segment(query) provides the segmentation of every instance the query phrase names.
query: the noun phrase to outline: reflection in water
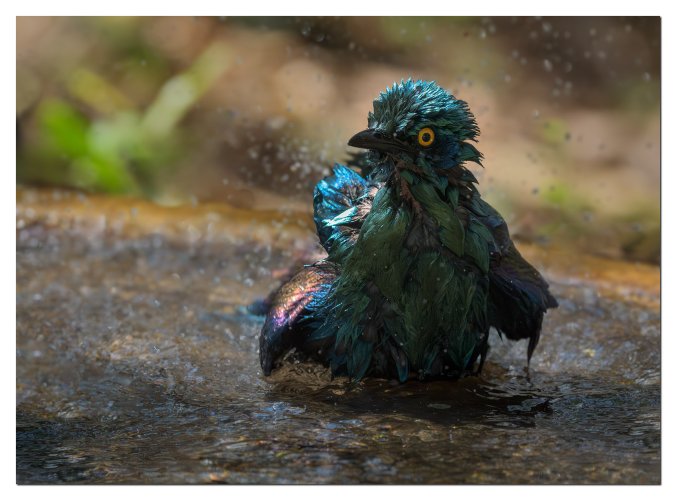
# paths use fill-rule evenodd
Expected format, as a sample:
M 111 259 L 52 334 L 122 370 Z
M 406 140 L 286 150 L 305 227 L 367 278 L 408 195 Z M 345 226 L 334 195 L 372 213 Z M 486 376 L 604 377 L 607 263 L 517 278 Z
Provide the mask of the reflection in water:
M 257 338 L 263 318 L 245 313 L 243 306 L 265 295 L 276 283 L 268 270 L 288 267 L 290 256 L 268 247 L 264 253 L 250 247 L 221 244 L 187 247 L 156 237 L 93 244 L 75 235 L 33 227 L 19 232 L 17 254 L 17 480 L 21 483 L 548 483 L 658 483 L 660 479 L 660 390 L 659 311 L 641 301 L 619 300 L 599 293 L 594 287 L 552 281 L 563 306 L 547 315 L 542 341 L 527 378 L 525 371 L 525 345 L 504 343 L 493 337 L 489 360 L 481 377 L 450 381 L 396 383 L 370 379 L 354 386 L 315 365 L 289 362 L 269 379 L 261 377 L 257 359 Z

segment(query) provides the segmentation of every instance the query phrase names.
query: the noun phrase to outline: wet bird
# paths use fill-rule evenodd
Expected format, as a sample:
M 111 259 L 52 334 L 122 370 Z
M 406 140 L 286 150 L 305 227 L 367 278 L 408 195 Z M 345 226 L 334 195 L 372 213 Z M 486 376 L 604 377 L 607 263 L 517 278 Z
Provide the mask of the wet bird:
M 403 382 L 413 377 L 420 379 L 446 377 L 455 378 L 480 372 L 487 354 L 490 327 L 511 340 L 528 339 L 528 363 L 539 340 L 544 312 L 558 305 L 541 274 L 522 257 L 513 244 L 506 223 L 499 213 L 480 197 L 475 176 L 464 165 L 470 161 L 481 165 L 482 155 L 473 145 L 480 131 L 467 103 L 449 94 L 434 82 L 407 80 L 393 85 L 375 99 L 366 130 L 353 135 L 347 145 L 368 150 L 356 162 L 360 172 L 336 163 L 333 175 L 320 181 L 314 190 L 314 215 L 318 236 L 329 256 L 304 268 L 275 293 L 260 336 L 260 361 L 264 374 L 268 376 L 292 347 L 304 356 L 328 365 L 334 375 L 346 375 L 355 382 L 366 376 L 393 378 Z

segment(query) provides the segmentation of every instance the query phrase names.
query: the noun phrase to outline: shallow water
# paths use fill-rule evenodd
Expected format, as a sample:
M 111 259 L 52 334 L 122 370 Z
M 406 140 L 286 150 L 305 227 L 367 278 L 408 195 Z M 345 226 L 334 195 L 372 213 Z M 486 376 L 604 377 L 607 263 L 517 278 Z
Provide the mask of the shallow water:
M 17 482 L 22 483 L 629 483 L 660 483 L 660 324 L 657 270 L 636 272 L 645 281 L 614 286 L 601 278 L 631 267 L 610 262 L 591 273 L 572 275 L 569 267 L 548 262 L 546 272 L 561 306 L 547 315 L 542 338 L 527 376 L 525 372 L 525 343 L 515 344 L 495 337 L 483 375 L 458 381 L 402 384 L 370 379 L 353 387 L 315 365 L 289 363 L 270 378 L 261 377 L 256 346 L 263 318 L 248 313 L 246 306 L 272 289 L 287 269 L 301 258 L 300 242 L 293 251 L 278 240 L 207 241 L 172 235 L 125 231 L 92 233 L 91 225 L 74 226 L 72 211 L 59 205 L 42 218 L 30 200 L 18 206 L 17 239 Z

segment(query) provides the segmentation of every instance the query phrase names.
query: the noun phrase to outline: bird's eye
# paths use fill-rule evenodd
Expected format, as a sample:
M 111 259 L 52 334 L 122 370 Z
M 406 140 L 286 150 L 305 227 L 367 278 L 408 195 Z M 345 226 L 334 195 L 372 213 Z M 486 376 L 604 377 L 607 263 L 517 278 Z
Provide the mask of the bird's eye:
M 426 127 L 421 129 L 418 133 L 418 142 L 421 146 L 425 147 L 429 147 L 433 143 L 435 139 L 435 135 L 433 129 Z

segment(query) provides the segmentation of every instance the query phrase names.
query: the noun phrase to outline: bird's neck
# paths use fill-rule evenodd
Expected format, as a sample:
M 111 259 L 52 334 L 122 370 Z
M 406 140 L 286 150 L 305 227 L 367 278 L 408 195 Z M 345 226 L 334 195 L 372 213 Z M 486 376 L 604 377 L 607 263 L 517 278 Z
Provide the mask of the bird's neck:
M 405 169 L 396 171 L 392 182 L 395 184 L 390 191 L 395 192 L 401 205 L 410 207 L 412 214 L 407 240 L 407 245 L 412 252 L 426 252 L 430 248 L 445 247 L 457 256 L 462 256 L 464 251 L 464 234 L 468 224 L 467 211 L 463 205 L 472 201 L 473 191 L 453 177 L 427 174 Z
M 466 183 L 455 175 L 445 172 L 439 173 L 418 168 L 397 168 L 391 180 L 392 186 L 402 200 L 410 205 L 416 215 L 435 211 L 440 205 L 451 206 L 456 209 L 460 202 L 461 194 L 467 191 Z

